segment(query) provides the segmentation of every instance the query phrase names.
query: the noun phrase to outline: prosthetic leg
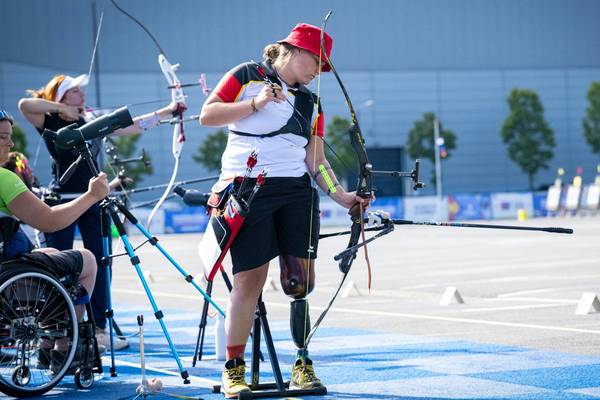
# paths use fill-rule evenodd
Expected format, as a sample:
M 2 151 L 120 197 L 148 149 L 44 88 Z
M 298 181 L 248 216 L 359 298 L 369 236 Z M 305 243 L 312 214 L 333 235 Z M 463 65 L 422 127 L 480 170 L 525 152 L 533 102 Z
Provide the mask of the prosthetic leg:
M 325 389 L 314 373 L 312 362 L 308 357 L 308 336 L 311 330 L 311 326 L 309 310 L 309 304 L 305 297 L 314 289 L 314 259 L 304 259 L 288 255 L 279 256 L 281 274 L 280 279 L 284 293 L 293 299 L 290 305 L 290 331 L 297 350 L 297 358 L 293 368 L 290 386 L 296 388 L 304 390 L 316 390 Z
M 308 352 L 305 345 L 307 336 L 311 329 L 308 303 L 305 298 L 314 289 L 314 264 L 313 260 L 308 260 L 288 255 L 283 255 L 279 257 L 280 269 L 280 280 L 284 293 L 293 299 L 290 305 L 290 328 L 293 340 L 298 352 L 298 358 L 307 358 Z
M 279 364 L 267 318 L 267 311 L 261 295 L 258 299 L 252 335 L 252 352 L 251 375 L 252 379 L 249 385 L 251 392 L 243 392 L 238 395 L 238 399 L 308 396 L 315 395 L 321 396 L 327 394 L 327 388 L 322 385 L 301 389 L 297 389 L 287 381 L 283 380 Z M 307 335 L 310 331 L 310 320 L 308 310 L 308 303 L 305 299 L 306 295 L 314 288 L 314 274 L 312 261 L 309 268 L 307 260 L 288 255 L 284 255 L 279 258 L 281 270 L 281 282 L 285 293 L 294 299 L 291 303 L 290 323 L 292 336 L 298 351 L 299 360 L 306 363 L 308 354 L 305 344 Z M 260 340 L 263 333 L 275 381 L 268 383 L 260 383 Z M 215 385 L 212 393 L 220 393 L 220 385 Z

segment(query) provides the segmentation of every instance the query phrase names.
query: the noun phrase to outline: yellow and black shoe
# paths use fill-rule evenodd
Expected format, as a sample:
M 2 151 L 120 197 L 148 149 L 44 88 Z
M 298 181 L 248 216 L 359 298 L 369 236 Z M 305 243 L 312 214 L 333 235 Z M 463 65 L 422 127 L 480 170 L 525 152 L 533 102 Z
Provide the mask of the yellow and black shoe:
M 221 391 L 226 398 L 237 398 L 240 393 L 245 392 L 250 392 L 250 389 L 245 380 L 245 362 L 240 359 L 233 359 L 226 362 L 222 375 Z
M 292 378 L 290 383 L 290 387 L 297 389 L 306 389 L 315 388 L 323 386 L 321 382 L 315 373 L 312 360 L 306 357 L 302 358 L 298 358 L 295 363 L 292 372 Z

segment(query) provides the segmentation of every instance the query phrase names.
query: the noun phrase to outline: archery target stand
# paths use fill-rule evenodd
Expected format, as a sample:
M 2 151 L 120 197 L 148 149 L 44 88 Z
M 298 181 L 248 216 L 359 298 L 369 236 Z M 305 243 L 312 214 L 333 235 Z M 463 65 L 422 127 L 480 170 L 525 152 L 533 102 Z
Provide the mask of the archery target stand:
M 574 213 L 579 209 L 581 197 L 581 186 L 574 185 L 570 185 L 567 190 L 567 195 L 566 197 L 565 208 L 567 212 Z
M 560 211 L 560 203 L 562 190 L 561 186 L 557 186 L 556 184 L 548 188 L 546 203 L 546 207 L 548 212 L 555 215 Z
M 465 303 L 463 298 L 456 287 L 452 286 L 446 288 L 441 298 L 440 303 L 441 306 L 448 306 L 452 303 L 461 304 Z
M 600 204 L 600 185 L 593 184 L 588 186 L 586 196 L 586 210 L 594 212 L 598 211 Z
M 584 292 L 578 304 L 575 314 L 580 315 L 584 315 L 589 314 L 592 312 L 600 312 L 600 300 L 597 294 L 592 292 Z

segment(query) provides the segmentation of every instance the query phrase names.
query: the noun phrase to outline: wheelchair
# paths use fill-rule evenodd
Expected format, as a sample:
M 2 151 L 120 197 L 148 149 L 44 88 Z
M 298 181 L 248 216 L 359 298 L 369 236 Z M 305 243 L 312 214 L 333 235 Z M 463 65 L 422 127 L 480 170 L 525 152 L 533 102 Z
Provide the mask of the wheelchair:
M 94 373 L 102 373 L 102 366 L 95 334 L 95 327 L 87 294 L 74 276 L 59 276 L 48 267 L 31 261 L 17 258 L 0 263 L 0 392 L 18 398 L 42 395 L 57 385 L 66 374 L 74 374 L 75 384 L 80 388 L 90 388 L 94 382 Z M 78 323 L 75 308 L 79 304 L 85 304 L 87 320 Z M 5 218 L 0 218 L 0 237 L 7 238 Z M 0 240 L 4 249 L 8 241 Z

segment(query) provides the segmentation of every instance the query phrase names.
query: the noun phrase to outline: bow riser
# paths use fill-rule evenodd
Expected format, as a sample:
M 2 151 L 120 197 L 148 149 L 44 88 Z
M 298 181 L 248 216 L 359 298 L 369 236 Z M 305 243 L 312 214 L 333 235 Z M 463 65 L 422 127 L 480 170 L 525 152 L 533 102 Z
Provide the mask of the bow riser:
M 349 254 L 344 256 L 340 261 L 338 265 L 340 271 L 344 274 L 348 273 L 351 267 L 353 262 L 357 255 L 357 251 L 354 251 Z M 353 223 L 350 232 L 350 238 L 348 243 L 347 248 L 352 248 L 357 245 L 360 238 L 361 231 L 361 227 L 360 223 Z
M 349 130 L 349 134 L 351 145 L 359 161 L 359 173 L 357 185 L 357 195 L 366 199 L 371 197 L 373 193 L 372 190 L 372 173 L 371 175 L 372 166 L 368 159 L 364 145 L 364 140 L 359 128 L 358 125 L 353 124 Z
M 179 64 L 171 64 L 163 54 L 158 55 L 158 63 L 170 87 L 172 87 L 171 92 L 171 100 L 175 103 L 185 105 L 185 95 L 175 71 L 179 69 Z M 183 126 L 183 112 L 186 108 L 182 106 L 182 110 L 178 109 L 175 114 L 180 117 L 180 122 L 174 125 L 172 141 L 172 153 L 175 158 L 179 158 L 185 141 L 185 138 Z
M 181 64 L 171 64 L 163 54 L 158 55 L 158 62 L 163 73 L 165 77 L 168 82 L 171 89 L 171 93 L 172 101 L 178 103 L 185 103 L 185 97 L 180 81 L 177 76 L 176 72 Z

